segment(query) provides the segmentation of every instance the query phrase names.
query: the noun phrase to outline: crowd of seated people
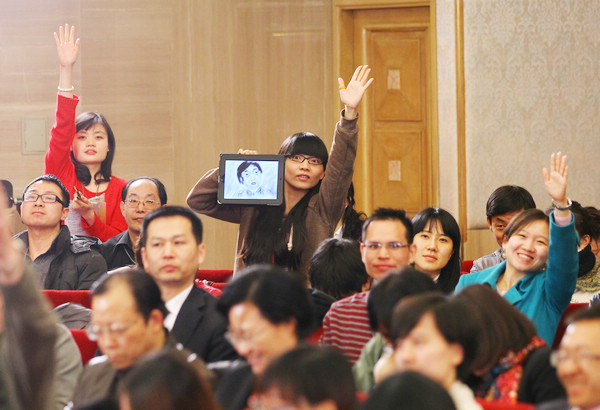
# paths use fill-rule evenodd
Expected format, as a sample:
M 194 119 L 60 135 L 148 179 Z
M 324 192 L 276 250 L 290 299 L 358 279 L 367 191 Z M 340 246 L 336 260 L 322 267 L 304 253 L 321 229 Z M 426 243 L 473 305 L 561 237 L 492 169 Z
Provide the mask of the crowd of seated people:
M 567 198 L 568 169 L 564 155 L 554 153 L 542 180 L 553 205 L 549 216 L 536 208 L 532 196 L 523 188 L 506 184 L 494 191 L 486 204 L 487 223 L 501 248 L 474 261 L 471 273 L 460 275 L 461 233 L 456 219 L 443 208 L 424 208 L 410 220 L 402 209 L 380 208 L 367 217 L 354 209 L 352 170 L 358 139 L 357 108 L 371 81 L 367 66 L 359 66 L 348 84 L 339 78 L 340 100 L 345 108 L 336 127 L 331 156 L 320 138 L 310 133 L 296 133 L 284 141 L 279 152 L 285 156 L 285 203 L 280 207 L 221 206 L 216 199 L 217 170 L 208 171 L 192 189 L 187 200 L 190 208 L 167 205 L 166 187 L 155 177 L 141 176 L 125 181 L 111 175 L 116 140 L 106 118 L 94 112 L 74 117 L 79 98 L 73 94 L 72 71 L 80 51 L 73 27 L 65 26 L 55 35 L 60 67 L 56 120 L 46 156 L 46 173 L 26 185 L 18 210 L 27 229 L 12 240 L 5 208 L 0 215 L 0 370 L 0 408 L 29 408 L 216 409 L 275 408 L 366 409 L 480 409 L 492 405 L 591 409 L 600 407 L 600 350 L 595 342 L 600 336 L 600 306 L 576 313 L 554 353 L 551 349 L 560 320 L 570 302 L 587 302 L 600 291 L 597 256 L 600 235 L 600 213 Z M 232 279 L 220 290 L 196 279 L 206 255 L 202 222 L 196 212 L 240 225 Z M 48 311 L 38 288 L 60 291 L 90 291 L 91 306 L 85 333 L 98 345 L 98 354 L 83 367 L 71 335 Z

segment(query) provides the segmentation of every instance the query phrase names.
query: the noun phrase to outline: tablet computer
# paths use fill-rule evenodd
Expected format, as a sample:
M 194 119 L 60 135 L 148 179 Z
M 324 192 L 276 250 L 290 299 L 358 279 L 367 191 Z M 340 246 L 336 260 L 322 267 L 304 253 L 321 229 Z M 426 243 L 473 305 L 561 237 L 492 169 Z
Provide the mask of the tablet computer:
M 283 204 L 283 193 L 285 162 L 285 155 L 255 155 L 221 154 L 220 158 L 219 169 L 218 202 L 222 204 L 249 205 L 266 205 L 277 206 Z

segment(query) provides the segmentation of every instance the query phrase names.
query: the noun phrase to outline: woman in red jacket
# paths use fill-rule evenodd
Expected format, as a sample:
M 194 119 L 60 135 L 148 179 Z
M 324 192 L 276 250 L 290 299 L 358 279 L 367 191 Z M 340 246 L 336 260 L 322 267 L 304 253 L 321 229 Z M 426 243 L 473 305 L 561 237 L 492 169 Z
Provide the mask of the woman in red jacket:
M 127 181 L 112 176 L 111 168 L 115 150 L 115 141 L 113 133 L 106 119 L 98 113 L 86 112 L 75 118 L 75 111 L 79 98 L 73 94 L 72 72 L 79 53 L 79 39 L 75 39 L 75 27 L 64 26 L 59 28 L 59 34 L 54 33 L 60 65 L 60 75 L 57 101 L 56 120 L 51 131 L 49 146 L 45 159 L 45 173 L 51 173 L 59 177 L 69 191 L 72 197 L 71 211 L 65 221 L 72 234 L 95 236 L 104 241 L 127 229 L 126 223 L 120 209 L 121 192 Z

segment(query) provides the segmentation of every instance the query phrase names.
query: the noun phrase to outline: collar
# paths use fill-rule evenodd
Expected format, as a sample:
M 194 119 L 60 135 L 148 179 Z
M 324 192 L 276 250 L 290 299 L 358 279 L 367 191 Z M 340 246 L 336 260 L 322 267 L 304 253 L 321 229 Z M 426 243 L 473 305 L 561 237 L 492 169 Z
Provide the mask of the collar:
M 70 245 L 70 233 L 68 228 L 66 225 L 62 225 L 58 234 L 54 239 L 47 251 L 43 254 L 50 253 L 56 253 L 61 251 Z M 29 231 L 25 230 L 15 235 L 14 238 L 21 240 L 25 246 L 25 255 L 29 256 L 29 240 L 28 235 Z
M 503 295 L 505 299 L 513 305 L 523 299 L 524 295 L 531 285 L 534 278 L 536 277 L 537 273 L 533 272 L 526 275 L 522 278 Z M 505 271 L 507 262 L 505 261 L 489 269 L 489 273 L 482 278 L 483 279 L 482 283 L 488 284 L 493 290 L 497 291 L 497 281 L 500 275 L 502 275 Z
M 116 245 L 123 245 L 127 246 L 132 249 L 134 249 L 133 248 L 129 234 L 129 229 L 128 229 L 126 230 L 120 234 L 119 233 L 120 237 L 117 242 Z
M 176 319 L 182 306 L 192 290 L 194 284 L 193 282 L 190 286 L 185 289 L 165 303 L 166 307 L 169 312 L 164 320 L 164 325 L 170 332 L 174 325 Z

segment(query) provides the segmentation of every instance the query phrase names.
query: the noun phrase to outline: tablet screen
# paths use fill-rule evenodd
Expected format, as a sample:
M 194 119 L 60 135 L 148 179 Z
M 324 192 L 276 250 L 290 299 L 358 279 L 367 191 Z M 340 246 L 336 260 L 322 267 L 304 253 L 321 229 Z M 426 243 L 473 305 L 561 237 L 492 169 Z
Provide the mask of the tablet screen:
M 219 176 L 218 202 L 222 204 L 253 205 L 281 205 L 283 201 L 283 179 L 285 163 L 285 157 L 281 155 L 253 155 L 221 154 Z

